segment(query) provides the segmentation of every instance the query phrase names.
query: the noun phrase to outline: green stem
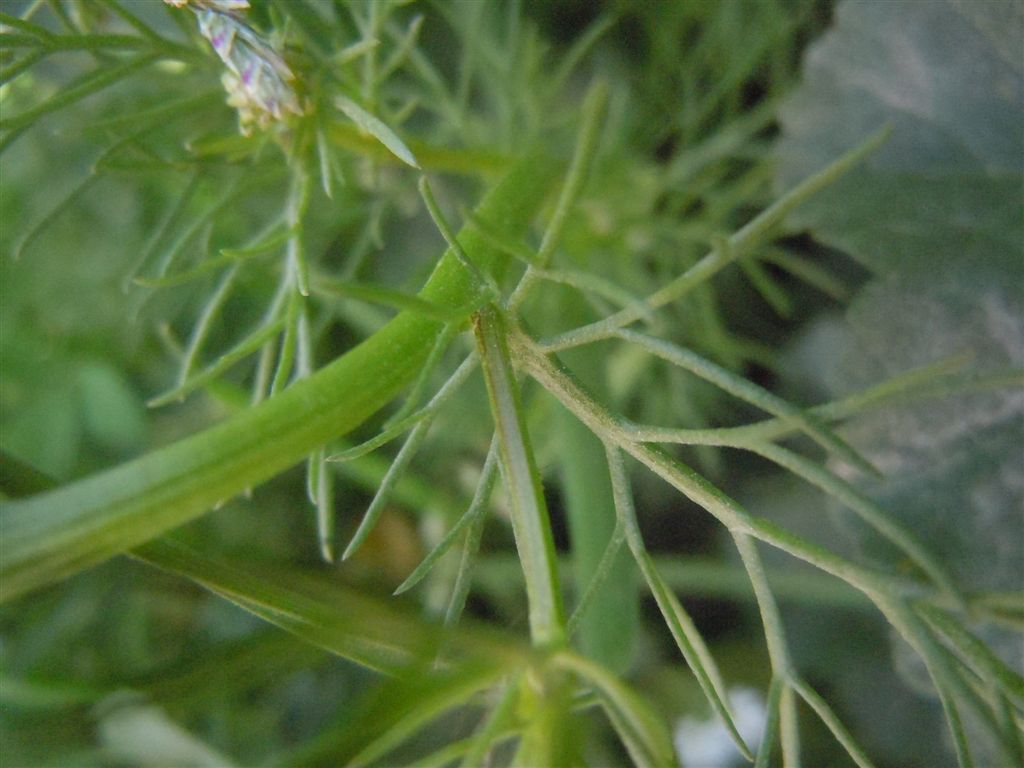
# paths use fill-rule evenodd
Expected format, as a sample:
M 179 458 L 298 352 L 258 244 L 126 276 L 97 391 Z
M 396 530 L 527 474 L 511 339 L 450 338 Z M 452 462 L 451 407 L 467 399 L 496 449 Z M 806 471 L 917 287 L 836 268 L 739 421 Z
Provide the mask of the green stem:
M 910 591 L 919 592 L 928 588 L 856 564 L 789 532 L 766 519 L 753 515 L 692 469 L 659 450 L 637 442 L 622 420 L 605 410 L 564 371 L 545 355 L 544 350 L 533 340 L 519 332 L 512 339 L 518 363 L 552 395 L 603 440 L 619 447 L 715 517 L 733 534 L 748 534 L 840 578 L 875 600 L 880 593 L 894 594 Z
M 75 482 L 54 491 L 0 506 L 0 539 L 4 546 L 0 567 L 0 602 L 67 577 L 198 517 L 223 500 L 288 468 L 328 441 L 351 431 L 379 410 L 415 378 L 443 324 L 419 314 L 404 312 L 367 340 L 316 373 L 261 404 L 203 432 L 112 469 Z M 522 161 L 483 199 L 478 213 L 512 237 L 521 236 L 559 170 L 550 158 L 534 157 Z M 440 305 L 467 304 L 477 287 L 451 251 L 447 251 L 419 296 Z M 489 267 L 503 257 L 470 228 L 459 235 L 461 243 L 473 251 L 478 265 Z
M 548 512 L 520 401 L 519 386 L 513 371 L 507 341 L 505 320 L 494 305 L 483 308 L 474 319 L 479 354 L 490 399 L 504 472 L 504 478 L 510 500 L 512 525 L 524 574 L 528 599 L 531 634 L 534 644 L 544 646 L 561 645 L 565 640 L 565 619 L 557 573 L 557 563 Z

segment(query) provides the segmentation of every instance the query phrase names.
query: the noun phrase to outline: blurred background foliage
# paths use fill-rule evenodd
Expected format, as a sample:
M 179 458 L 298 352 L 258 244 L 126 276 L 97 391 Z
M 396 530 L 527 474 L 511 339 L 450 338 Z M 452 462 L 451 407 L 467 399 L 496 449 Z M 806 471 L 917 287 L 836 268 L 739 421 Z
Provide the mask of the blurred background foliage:
M 731 0 L 719 3 L 529 0 L 521 3 L 252 0 L 252 19 L 264 31 L 288 22 L 291 61 L 303 72 L 361 40 L 379 40 L 374 74 L 359 50 L 337 59 L 341 86 L 406 137 L 423 162 L 444 173 L 439 191 L 449 211 L 471 204 L 515 154 L 541 139 L 556 154 L 569 154 L 580 93 L 595 72 L 611 82 L 610 104 L 591 181 L 569 221 L 559 265 L 601 279 L 600 292 L 552 285 L 526 305 L 532 331 L 546 336 L 595 318 L 677 275 L 786 188 L 890 120 L 894 138 L 868 166 L 800 212 L 781 239 L 657 316 L 658 329 L 723 365 L 801 403 L 834 398 L 944 356 L 970 351 L 982 369 L 1024 366 L 1020 3 L 834 3 L 823 0 Z M 185 345 L 219 283 L 215 272 L 167 288 L 132 280 L 185 272 L 219 249 L 245 247 L 283 215 L 282 151 L 260 134 L 244 140 L 218 82 L 218 63 L 198 39 L 187 13 L 142 0 L 125 6 L 193 59 L 161 62 L 46 118 L 21 136 L 5 135 L 0 210 L 0 435 L 4 452 L 60 481 L 81 477 L 221 420 L 250 401 L 251 360 L 183 402 L 148 410 L 145 401 L 173 386 Z M 329 764 L 355 706 L 382 678 L 279 630 L 188 581 L 124 557 L 3 608 L 0 741 L 6 766 Z M 864 489 L 901 514 L 971 588 L 1021 592 L 1023 397 L 1013 391 L 973 395 L 863 416 L 844 433 L 889 475 Z M 322 565 L 302 471 L 290 471 L 178 532 L 177 540 L 251 567 L 323 573 L 366 594 L 388 596 L 459 515 L 476 482 L 489 440 L 486 393 L 474 381 L 442 415 L 365 549 L 344 565 Z M 885 622 L 851 592 L 778 556 L 769 557 L 798 667 L 831 702 L 881 767 L 951 765 L 939 702 L 919 690 Z M 316 275 L 416 289 L 442 247 L 406 174 L 328 119 L 331 186 L 312 190 L 305 233 Z M 649 477 L 636 479 L 637 505 L 648 544 L 759 724 L 769 674 L 760 622 L 739 566 L 710 517 Z M 677 726 L 681 756 L 696 768 L 742 764 L 714 727 L 695 683 L 629 570 L 616 586 L 617 623 L 584 631 L 586 651 L 617 667 Z M 743 424 L 757 414 L 697 380 L 623 347 L 597 347 L 565 358 L 606 400 L 638 422 L 698 427 Z M 838 535 L 822 496 L 755 456 L 705 447 L 681 453 L 751 509 L 849 556 L 900 570 L 890 551 L 847 522 Z M 468 617 L 523 637 L 527 620 L 511 535 L 496 496 L 475 570 Z M 576 438 L 553 402 L 528 388 L 526 396 L 568 588 L 587 566 L 571 565 L 571 505 L 588 481 L 560 474 L 559 456 Z M 213 360 L 259 321 L 281 277 L 277 259 L 251 258 L 208 330 L 203 360 Z M 94 66 L 117 66 L 119 53 L 73 50 L 51 55 L 1 86 L 3 121 L 23 113 Z M 311 311 L 316 362 L 327 362 L 384 323 L 391 311 L 321 292 Z M 5 0 L 2 10 L 65 31 L 133 32 L 111 2 Z M 350 535 L 389 464 L 379 453 L 332 467 L 338 526 Z M 443 613 L 457 564 L 450 556 L 402 606 L 433 616 Z M 820 723 L 806 717 L 804 763 L 838 766 L 844 758 Z M 470 708 L 407 744 L 410 755 L 474 728 L 475 710 Z M 620 748 L 594 716 L 584 753 L 595 766 L 626 762 Z M 1022 668 L 1019 633 L 997 627 L 989 638 L 1012 666 Z M 0 49 L 8 74 L 25 54 L 14 45 Z M 353 436 L 358 442 L 377 433 L 385 414 Z

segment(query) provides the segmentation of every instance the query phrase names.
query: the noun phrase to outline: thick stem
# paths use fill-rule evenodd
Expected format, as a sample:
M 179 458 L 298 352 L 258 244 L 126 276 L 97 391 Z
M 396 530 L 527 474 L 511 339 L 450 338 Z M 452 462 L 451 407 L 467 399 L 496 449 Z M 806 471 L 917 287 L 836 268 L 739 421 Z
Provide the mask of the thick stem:
M 217 503 L 267 479 L 299 461 L 321 445 L 356 428 L 414 380 L 444 323 L 412 312 L 403 312 L 370 338 L 307 379 L 223 423 L 133 461 L 44 494 L 0 506 L 0 539 L 4 554 L 0 563 L 0 600 L 6 600 L 64 578 L 202 515 Z M 559 168 L 549 158 L 531 158 L 521 161 L 482 201 L 477 215 L 514 238 L 520 236 L 541 203 Z M 449 249 L 420 295 L 426 300 L 446 306 L 465 305 L 476 293 L 476 285 Z M 459 235 L 463 246 L 472 250 L 478 266 L 489 267 L 503 257 L 470 228 Z

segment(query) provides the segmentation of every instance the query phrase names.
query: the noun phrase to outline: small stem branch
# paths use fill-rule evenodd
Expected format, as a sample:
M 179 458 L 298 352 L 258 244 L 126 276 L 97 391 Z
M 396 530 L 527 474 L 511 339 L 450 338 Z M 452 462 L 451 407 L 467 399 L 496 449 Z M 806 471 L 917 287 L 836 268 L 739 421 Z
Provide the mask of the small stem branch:
M 929 588 L 914 582 L 905 582 L 889 575 L 863 567 L 813 543 L 792 534 L 768 520 L 753 515 L 696 472 L 660 450 L 635 441 L 627 425 L 600 405 L 577 384 L 568 373 L 560 369 L 533 340 L 521 333 L 516 333 L 511 339 L 518 363 L 569 410 L 604 440 L 619 447 L 715 517 L 734 534 L 748 534 L 842 579 L 863 592 L 877 604 L 880 595 L 919 592 Z
M 608 94 L 607 84 L 599 79 L 589 90 L 583 106 L 583 118 L 574 155 L 558 200 L 555 211 L 541 242 L 538 253 L 509 298 L 508 304 L 510 311 L 518 308 L 539 276 L 538 270 L 543 270 L 549 265 L 560 242 L 566 220 L 579 195 L 587 176 L 597 142 L 598 133 Z

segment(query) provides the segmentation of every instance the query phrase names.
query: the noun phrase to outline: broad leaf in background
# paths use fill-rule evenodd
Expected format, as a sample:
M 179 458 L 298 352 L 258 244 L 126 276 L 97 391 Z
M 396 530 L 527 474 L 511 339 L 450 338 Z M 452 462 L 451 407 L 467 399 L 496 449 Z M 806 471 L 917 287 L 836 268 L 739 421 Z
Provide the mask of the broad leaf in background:
M 790 222 L 811 229 L 819 240 L 844 250 L 878 273 L 904 272 L 912 267 L 970 273 L 979 261 L 1024 273 L 1021 246 L 1024 230 L 1020 209 L 1024 137 L 1020 122 L 1024 103 L 1024 6 L 1018 2 L 937 0 L 922 3 L 844 2 L 837 7 L 835 28 L 808 50 L 803 84 L 786 103 L 780 115 L 784 133 L 777 150 L 780 161 L 778 185 L 781 190 L 855 144 L 886 122 L 894 128 L 886 145 L 854 173 L 795 213 Z
M 1024 518 L 1024 468 L 1020 453 L 1024 440 L 1024 391 L 1007 389 L 994 392 L 959 395 L 932 402 L 881 411 L 853 422 L 849 436 L 868 453 L 888 478 L 870 486 L 873 495 L 908 522 L 953 571 L 955 578 L 969 590 L 1017 590 L 1024 587 Z M 839 365 L 844 379 L 852 385 L 891 376 L 909 364 L 919 364 L 968 351 L 974 354 L 973 367 L 993 369 L 1024 366 L 1024 304 L 1007 289 L 994 284 L 968 294 L 942 276 L 931 282 L 892 279 L 869 286 L 850 309 L 846 360 Z
M 845 2 L 838 7 L 835 28 L 808 51 L 804 82 L 781 112 L 784 135 L 778 146 L 781 186 L 886 122 L 894 126 L 891 140 L 865 166 L 799 211 L 792 222 L 861 261 L 878 276 L 855 299 L 824 378 L 843 394 L 917 366 L 956 354 L 971 353 L 971 370 L 989 371 L 1024 368 L 1024 217 L 1020 216 L 1024 163 L 1024 5 L 1017 3 L 935 3 Z M 846 435 L 887 477 L 883 482 L 859 480 L 864 490 L 894 513 L 944 561 L 967 590 L 1021 590 L 1024 586 L 1024 473 L 1024 391 L 1004 389 L 885 410 L 853 421 Z M 1019 639 L 989 627 L 974 627 L 1014 668 L 1024 668 Z M 907 565 L 866 530 L 856 530 L 866 555 L 900 569 Z

